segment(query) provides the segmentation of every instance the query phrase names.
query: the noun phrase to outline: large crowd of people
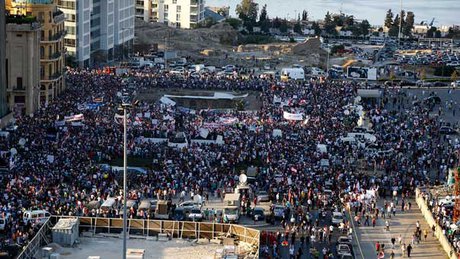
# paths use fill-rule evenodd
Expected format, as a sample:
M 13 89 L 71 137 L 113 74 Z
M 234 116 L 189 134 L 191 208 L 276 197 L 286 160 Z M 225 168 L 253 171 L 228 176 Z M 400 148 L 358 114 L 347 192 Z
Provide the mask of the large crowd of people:
M 118 109 L 125 92 L 135 96 L 150 88 L 166 88 L 241 91 L 257 91 L 261 107 L 258 111 L 238 112 L 225 112 L 208 109 L 195 111 L 159 102 L 142 102 L 129 111 L 128 140 L 128 152 L 130 156 L 152 160 L 145 174 L 129 174 L 129 199 L 164 198 L 179 198 L 181 192 L 215 196 L 227 188 L 236 187 L 240 173 L 236 168 L 253 165 L 259 167 L 255 182 L 251 184 L 254 191 L 267 191 L 272 201 L 283 205 L 288 212 L 285 216 L 295 221 L 284 225 L 315 232 L 314 222 L 305 220 L 311 209 L 338 211 L 356 194 L 365 194 L 369 190 L 376 190 L 382 198 L 391 193 L 412 195 L 416 186 L 426 185 L 433 172 L 441 177 L 455 161 L 452 151 L 459 146 L 439 133 L 440 120 L 422 106 L 412 106 L 412 99 L 405 95 L 401 89 L 389 89 L 378 102 L 368 103 L 357 98 L 357 85 L 349 81 L 314 80 L 282 82 L 273 78 L 260 79 L 250 74 L 242 78 L 237 75 L 221 78 L 211 75 L 197 77 L 172 75 L 152 70 L 139 70 L 123 75 L 105 74 L 98 70 L 78 69 L 68 71 L 66 77 L 67 91 L 32 115 L 17 118 L 11 134 L 0 142 L 1 157 L 8 167 L 8 171 L 0 176 L 1 184 L 0 211 L 5 215 L 12 215 L 5 227 L 4 244 L 26 244 L 37 229 L 36 223 L 22 219 L 25 210 L 43 209 L 55 215 L 107 216 L 121 217 L 120 208 L 116 207 L 109 212 L 87 206 L 92 202 L 101 203 L 109 197 L 121 199 L 122 182 L 119 173 L 104 166 L 120 159 L 123 153 L 123 127 L 119 120 Z M 189 140 L 199 137 L 211 139 L 219 135 L 223 137 L 224 144 L 199 144 L 190 142 L 186 148 L 170 147 L 167 142 L 148 141 L 160 137 L 172 138 L 178 132 L 183 132 Z M 359 132 L 375 136 L 375 140 L 364 137 L 345 138 L 349 132 L 357 132 L 358 120 L 361 124 Z M 380 176 L 367 174 L 363 168 L 383 172 Z M 139 213 L 130 210 L 129 217 L 139 217 Z M 318 144 L 326 146 L 326 150 L 318 148 Z M 284 113 L 294 114 L 294 120 Z M 282 133 L 275 136 L 274 131 Z

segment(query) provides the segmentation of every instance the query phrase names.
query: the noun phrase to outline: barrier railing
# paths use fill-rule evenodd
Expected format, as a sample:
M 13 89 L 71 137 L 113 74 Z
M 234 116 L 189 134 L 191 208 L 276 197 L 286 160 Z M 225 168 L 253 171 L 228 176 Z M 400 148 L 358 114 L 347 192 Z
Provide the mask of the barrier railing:
M 426 221 L 430 227 L 434 225 L 436 229 L 434 234 L 439 241 L 442 247 L 450 259 L 458 259 L 458 257 L 454 249 L 443 232 L 441 228 L 437 223 L 433 217 L 432 213 L 428 208 L 426 201 L 423 197 L 422 198 L 421 191 L 418 187 L 416 190 L 416 202 L 422 213 Z
M 237 240 L 249 244 L 254 252 L 249 258 L 258 258 L 258 254 L 260 246 L 260 231 L 258 230 L 238 225 L 203 222 L 173 221 L 169 220 L 155 220 L 133 219 L 128 219 L 128 235 L 156 236 L 160 233 L 166 233 L 175 238 L 212 239 L 222 237 L 233 237 Z M 83 217 L 79 217 L 79 226 L 80 232 L 85 231 L 92 232 L 93 235 L 100 233 L 121 234 L 123 227 L 123 218 L 117 218 Z M 62 218 L 76 218 L 71 216 L 51 216 L 40 229 L 37 234 L 24 249 L 18 258 L 23 259 L 31 258 L 39 251 L 40 247 L 46 245 L 51 241 L 47 239 L 48 231 Z
M 24 248 L 17 258 L 18 259 L 26 259 L 35 258 L 36 253 L 37 253 L 42 246 L 46 245 L 51 242 L 49 241 L 47 237 L 47 233 L 50 229 L 51 227 L 51 222 L 50 217 L 43 225 L 29 243 Z

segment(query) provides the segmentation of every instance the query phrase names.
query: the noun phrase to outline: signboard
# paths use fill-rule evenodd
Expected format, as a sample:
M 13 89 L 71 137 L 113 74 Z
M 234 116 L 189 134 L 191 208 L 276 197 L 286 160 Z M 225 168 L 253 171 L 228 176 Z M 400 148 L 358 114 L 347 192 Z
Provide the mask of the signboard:
M 347 72 L 347 77 L 351 79 L 355 79 L 372 80 L 377 80 L 377 70 L 376 68 L 362 67 L 348 67 Z

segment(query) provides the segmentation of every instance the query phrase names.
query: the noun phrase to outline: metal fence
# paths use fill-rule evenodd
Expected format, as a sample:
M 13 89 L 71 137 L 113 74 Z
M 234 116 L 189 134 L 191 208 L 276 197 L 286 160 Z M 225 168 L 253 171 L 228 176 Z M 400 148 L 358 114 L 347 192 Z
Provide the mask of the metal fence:
M 236 240 L 247 243 L 251 246 L 253 252 L 251 258 L 257 258 L 260 246 L 260 231 L 258 230 L 238 225 L 206 222 L 195 222 L 181 221 L 159 220 L 128 219 L 128 235 L 138 235 L 148 237 L 154 237 L 161 233 L 166 234 L 174 238 L 211 239 L 228 237 L 232 237 Z M 101 233 L 114 234 L 121 234 L 123 227 L 123 218 L 117 218 L 83 217 L 78 217 L 80 221 L 79 226 L 80 233 L 84 231 L 93 233 L 93 235 Z M 40 248 L 51 242 L 47 237 L 52 227 L 62 218 L 76 218 L 67 216 L 51 216 L 37 234 L 19 256 L 18 259 L 25 259 L 32 258 Z
M 50 241 L 47 236 L 47 235 L 51 228 L 52 227 L 51 218 L 49 218 L 43 225 L 32 239 L 19 255 L 16 259 L 26 259 L 35 258 L 36 253 L 40 250 L 41 247 L 50 243 Z

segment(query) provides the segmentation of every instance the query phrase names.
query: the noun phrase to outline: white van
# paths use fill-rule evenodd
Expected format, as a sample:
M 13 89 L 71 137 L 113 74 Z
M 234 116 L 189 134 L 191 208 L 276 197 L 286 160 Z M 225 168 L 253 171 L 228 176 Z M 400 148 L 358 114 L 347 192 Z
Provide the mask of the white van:
M 44 210 L 31 210 L 33 211 L 28 210 L 23 213 L 23 220 L 26 225 L 28 222 L 40 224 L 44 224 L 51 215 L 48 211 Z
M 115 203 L 115 198 L 110 197 L 106 199 L 103 203 L 100 208 L 101 208 L 102 211 L 106 212 L 113 208 L 114 207 L 116 202 Z

